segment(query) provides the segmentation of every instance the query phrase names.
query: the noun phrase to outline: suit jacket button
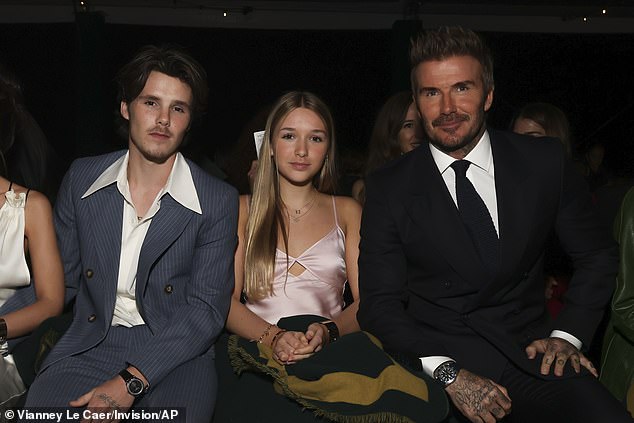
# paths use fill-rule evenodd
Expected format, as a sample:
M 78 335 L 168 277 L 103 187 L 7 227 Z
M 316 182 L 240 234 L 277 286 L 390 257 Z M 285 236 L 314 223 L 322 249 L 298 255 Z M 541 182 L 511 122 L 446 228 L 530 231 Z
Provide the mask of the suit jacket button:
M 95 272 L 91 269 L 87 269 L 85 272 L 85 277 L 89 279 L 93 277 L 94 273 Z
M 450 289 L 451 287 L 451 282 L 447 281 L 444 282 L 444 286 L 446 289 Z
M 166 294 L 170 294 L 173 293 L 173 286 L 169 284 L 164 287 L 164 290 Z
M 92 323 L 93 322 L 96 320 L 96 316 L 95 314 L 91 314 L 88 318 L 87 320 Z

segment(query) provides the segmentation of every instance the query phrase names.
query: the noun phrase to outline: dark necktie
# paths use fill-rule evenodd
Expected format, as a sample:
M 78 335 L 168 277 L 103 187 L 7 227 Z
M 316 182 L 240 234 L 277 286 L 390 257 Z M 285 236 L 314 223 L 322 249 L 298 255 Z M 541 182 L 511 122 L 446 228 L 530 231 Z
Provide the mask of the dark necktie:
M 493 273 L 497 270 L 498 265 L 499 247 L 498 237 L 490 214 L 484 202 L 475 189 L 472 183 L 466 176 L 466 172 L 471 163 L 466 160 L 457 160 L 451 164 L 456 176 L 456 194 L 458 207 L 460 215 L 484 265 Z

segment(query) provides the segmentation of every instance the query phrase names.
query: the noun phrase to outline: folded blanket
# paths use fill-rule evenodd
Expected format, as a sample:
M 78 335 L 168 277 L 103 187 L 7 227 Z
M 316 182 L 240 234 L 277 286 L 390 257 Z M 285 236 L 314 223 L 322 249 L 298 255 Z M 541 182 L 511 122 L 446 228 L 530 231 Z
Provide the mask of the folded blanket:
M 365 332 L 357 332 L 345 336 L 309 358 L 287 366 L 281 365 L 272 358 L 272 351 L 270 347 L 233 335 L 229 338 L 228 351 L 234 371 L 239 374 L 245 371 L 258 372 L 272 377 L 277 392 L 292 399 L 302 406 L 313 411 L 315 415 L 337 422 L 355 423 L 384 422 L 388 423 L 423 422 L 439 422 L 445 419 L 448 413 L 448 401 L 443 389 L 423 374 L 414 375 L 405 369 L 384 352 L 380 343 L 374 336 Z

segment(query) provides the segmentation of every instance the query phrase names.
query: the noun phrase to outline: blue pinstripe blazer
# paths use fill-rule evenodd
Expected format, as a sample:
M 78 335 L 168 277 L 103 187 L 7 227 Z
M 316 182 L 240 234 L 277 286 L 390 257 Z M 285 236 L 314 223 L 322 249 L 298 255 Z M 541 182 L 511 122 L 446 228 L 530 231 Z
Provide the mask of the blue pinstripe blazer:
M 137 272 L 136 305 L 153 336 L 142 350 L 130 351 L 128 362 L 138 368 L 152 385 L 160 382 L 163 377 L 181 364 L 208 351 L 225 324 L 234 283 L 233 259 L 237 240 L 238 195 L 235 189 L 208 174 L 188 161 L 202 210 L 202 216 L 186 208 L 167 194 L 162 198 L 160 209 L 153 219 L 141 249 Z M 105 337 L 110 327 L 115 302 L 121 244 L 123 199 L 114 183 L 81 200 L 82 195 L 102 172 L 126 152 L 120 151 L 101 156 L 78 159 L 72 164 L 63 181 L 57 199 L 54 216 L 59 245 L 64 265 L 67 290 L 77 294 L 72 325 L 45 360 L 42 370 L 60 360 L 94 347 Z

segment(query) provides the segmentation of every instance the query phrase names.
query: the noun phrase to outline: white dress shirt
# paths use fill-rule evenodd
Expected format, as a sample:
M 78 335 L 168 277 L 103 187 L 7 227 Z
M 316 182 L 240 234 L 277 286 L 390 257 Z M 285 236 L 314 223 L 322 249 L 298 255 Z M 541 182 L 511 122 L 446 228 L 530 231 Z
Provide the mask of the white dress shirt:
M 490 214 L 499 238 L 499 227 L 493 156 L 488 131 L 485 131 L 481 138 L 472 151 L 467 154 L 464 159 L 472 163 L 467 170 L 466 175 L 485 204 Z M 430 143 L 429 147 L 433 158 L 440 172 L 452 198 L 457 208 L 457 202 L 455 184 L 455 173 L 451 165 L 456 159 L 441 151 Z M 433 377 L 434 370 L 441 364 L 447 361 L 453 361 L 450 357 L 440 356 L 420 357 L 424 372 Z M 581 341 L 569 333 L 558 330 L 553 330 L 550 336 L 564 339 L 580 349 L 582 345 Z
M 132 201 L 127 176 L 129 154 L 128 152 L 105 170 L 95 181 L 82 197 L 82 199 L 107 186 L 116 183 L 118 190 L 122 196 L 123 206 L 121 250 L 120 256 L 116 299 L 112 321 L 112 326 L 123 326 L 130 327 L 145 324 L 137 308 L 135 291 L 136 287 L 136 275 L 141 248 L 152 220 L 160 208 L 162 198 L 166 193 L 183 206 L 197 213 L 202 214 L 197 192 L 191 174 L 189 166 L 181 153 L 177 153 L 173 166 L 165 186 L 160 190 L 145 216 L 139 216 Z

